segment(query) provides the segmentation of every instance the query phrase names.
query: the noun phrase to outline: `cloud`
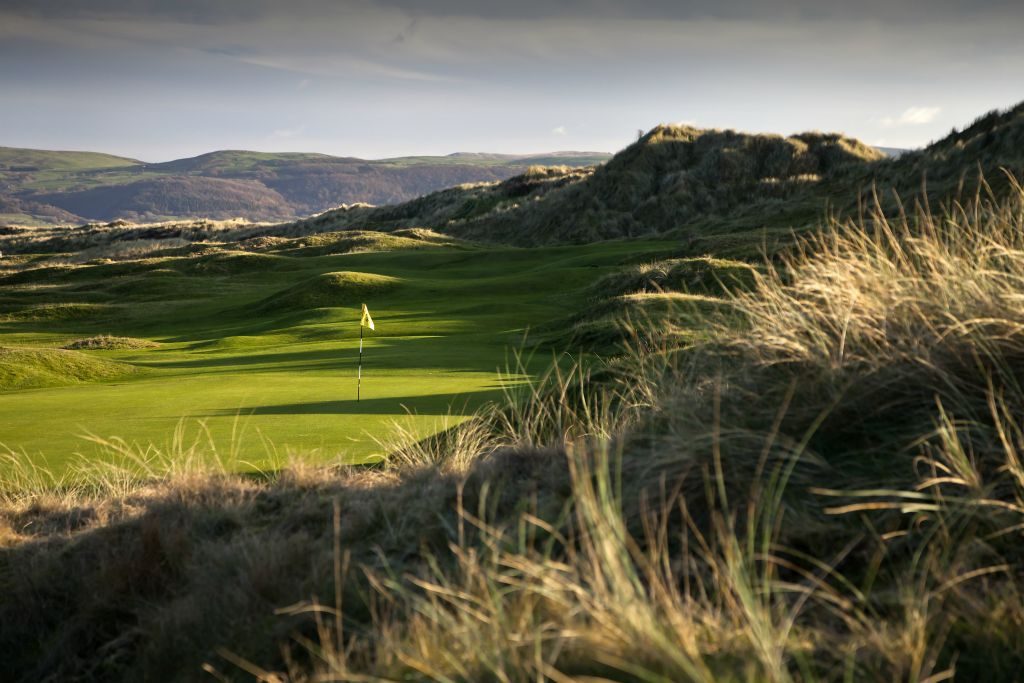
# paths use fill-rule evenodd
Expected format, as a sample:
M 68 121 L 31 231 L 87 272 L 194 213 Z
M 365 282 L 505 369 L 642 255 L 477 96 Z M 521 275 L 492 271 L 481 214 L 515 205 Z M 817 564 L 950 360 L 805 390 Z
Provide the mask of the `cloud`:
M 932 19 L 953 20 L 991 16 L 1022 17 L 1022 6 L 1019 0 L 937 0 L 862 0 L 856 4 L 844 0 L 685 0 L 561 0 L 555 3 L 548 0 L 520 0 L 514 3 L 473 0 L 433 0 L 429 3 L 418 0 L 373 0 L 369 4 L 377 7 L 396 8 L 418 17 L 471 17 L 488 20 L 514 20 L 523 19 L 544 20 L 556 18 L 594 18 L 618 20 L 730 20 L 754 18 L 783 23 L 795 20 L 859 20 L 867 16 L 882 22 L 920 22 L 922 15 Z
M 239 22 L 252 21 L 268 15 L 275 10 L 270 0 L 230 0 L 210 3 L 205 0 L 3 0 L 2 9 L 24 16 L 33 16 L 52 20 L 129 19 L 159 22 L 168 21 L 199 25 L 228 25 Z
M 298 126 L 298 127 L 274 130 L 269 137 L 272 139 L 282 140 L 280 139 L 291 139 L 300 136 L 304 130 L 304 126 Z
M 904 111 L 900 118 L 900 123 L 911 125 L 916 125 L 931 123 L 941 111 L 941 107 L 911 107 Z
M 230 56 L 231 58 L 244 63 L 265 68 L 315 76 L 330 77 L 346 76 L 356 78 L 385 79 L 427 82 L 450 82 L 457 79 L 447 75 L 397 66 L 342 54 L 297 54 L 269 51 L 262 54 Z
M 891 127 L 923 125 L 933 122 L 941 111 L 941 107 L 931 107 L 916 106 L 907 108 L 898 118 L 888 117 L 881 118 L 880 123 L 885 127 Z
M 0 109 L 5 144 L 47 147 L 85 145 L 153 159 L 170 153 L 169 136 L 153 136 L 152 129 L 184 130 L 183 117 L 196 115 L 191 145 L 258 147 L 278 128 L 277 147 L 316 143 L 333 152 L 374 156 L 473 149 L 521 151 L 568 145 L 612 150 L 630 141 L 638 127 L 683 117 L 707 126 L 760 130 L 840 129 L 857 136 L 884 134 L 892 146 L 916 147 L 940 125 L 959 123 L 979 111 L 1009 104 L 1006 87 L 1024 62 L 1024 46 L 1019 35 L 1024 3 L 1017 0 L 866 0 L 861 4 L 827 0 L 523 0 L 514 4 L 492 0 L 163 0 L 0 0 L 0 89 L 19 106 Z M 151 121 L 130 142 L 110 121 L 109 101 L 132 107 L 132 120 Z M 301 136 L 285 138 L 298 111 L 309 128 Z M 963 86 L 954 94 L 940 86 L 954 79 Z

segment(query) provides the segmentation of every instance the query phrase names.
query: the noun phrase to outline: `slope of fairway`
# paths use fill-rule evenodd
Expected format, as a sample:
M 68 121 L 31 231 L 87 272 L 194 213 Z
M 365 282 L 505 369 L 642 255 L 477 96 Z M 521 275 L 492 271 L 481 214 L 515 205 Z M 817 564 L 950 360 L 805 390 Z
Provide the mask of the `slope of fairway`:
M 111 381 L 0 392 L 0 444 L 59 471 L 74 460 L 76 452 L 91 459 L 111 456 L 82 436 L 118 437 L 141 448 L 168 445 L 180 420 L 188 434 L 214 440 L 232 468 L 271 468 L 290 452 L 321 461 L 365 461 L 386 453 L 396 419 L 421 437 L 457 423 L 483 403 L 501 398 L 507 388 L 524 379 L 513 354 L 531 330 L 583 308 L 594 279 L 628 265 L 676 255 L 679 245 L 664 241 L 612 242 L 582 247 L 523 249 L 429 242 L 398 250 L 332 254 L 306 251 L 301 238 L 276 242 L 258 255 L 238 250 L 238 245 L 212 245 L 202 252 L 123 262 L 97 262 L 74 268 L 45 267 L 13 273 L 0 281 L 6 304 L 22 311 L 75 311 L 75 315 L 10 315 L 0 320 L 0 345 L 59 347 L 78 340 L 105 335 L 151 340 L 158 346 L 81 351 L 80 356 L 108 367 L 136 367 L 143 370 Z M 365 333 L 361 401 L 356 401 L 360 305 L 368 304 L 377 329 Z M 529 374 L 551 363 L 551 352 L 537 352 L 524 363 Z

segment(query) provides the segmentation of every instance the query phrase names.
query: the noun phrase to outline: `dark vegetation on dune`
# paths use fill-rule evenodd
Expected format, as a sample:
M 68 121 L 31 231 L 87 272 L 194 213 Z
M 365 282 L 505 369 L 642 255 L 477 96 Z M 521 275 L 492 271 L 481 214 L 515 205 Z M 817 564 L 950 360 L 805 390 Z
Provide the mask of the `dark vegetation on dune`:
M 963 185 L 970 186 L 980 173 L 985 177 L 989 186 L 998 194 L 1013 190 L 1007 174 L 999 171 L 1004 168 L 1012 176 L 1021 177 L 1024 173 L 1024 102 L 1004 111 L 991 111 L 960 130 L 953 129 L 949 135 L 922 150 L 908 153 L 883 166 L 877 177 L 880 187 L 892 186 L 908 197 L 921 192 L 922 186 L 926 188 L 930 197 L 940 199 L 954 194 L 957 187 Z
M 402 205 L 377 209 L 356 207 L 327 212 L 311 220 L 316 224 L 338 228 L 366 224 L 382 230 L 424 224 L 460 237 L 508 242 L 516 244 L 575 243 L 669 232 L 696 221 L 737 220 L 752 216 L 763 225 L 793 225 L 819 215 L 822 201 L 836 178 L 842 179 L 885 158 L 879 151 L 841 136 L 810 133 L 790 138 L 695 129 L 683 126 L 659 126 L 597 169 L 540 168 L 497 185 L 445 191 Z
M 175 442 L 155 468 L 140 472 L 134 447 L 108 442 L 125 460 L 60 481 L 16 458 L 5 464 L 0 498 L 0 656 L 14 680 L 513 681 L 1015 681 L 1024 662 L 1024 463 L 1024 391 L 1024 191 L 1012 172 L 1021 170 L 1024 105 L 984 118 L 924 150 L 888 160 L 853 140 L 818 133 L 786 138 L 659 126 L 599 169 L 539 169 L 493 185 L 447 190 L 395 207 L 346 209 L 279 226 L 198 223 L 176 227 L 96 226 L 77 235 L 19 233 L 4 237 L 4 251 L 40 254 L 10 267 L 3 282 L 32 281 L 56 253 L 87 249 L 98 267 L 141 269 L 143 261 L 115 258 L 117 245 L 149 239 L 148 256 L 172 247 L 197 267 L 258 272 L 286 254 L 316 258 L 345 250 L 407 248 L 419 242 L 479 250 L 470 238 L 529 245 L 663 234 L 677 239 L 678 253 L 622 268 L 591 283 L 579 314 L 537 330 L 541 343 L 574 354 L 459 426 L 418 442 L 395 433 L 384 462 L 370 467 L 318 467 L 297 460 L 280 471 L 243 475 L 202 465 L 203 442 Z M 254 306 L 304 308 L 405 283 L 341 269 L 299 283 Z M 33 360 L 41 369 L 85 354 L 61 356 Z M 175 231 L 169 247 L 159 231 Z
M 671 126 L 658 126 L 596 170 L 538 169 L 495 186 L 439 192 L 404 205 L 377 209 L 356 207 L 327 212 L 300 225 L 333 229 L 370 225 L 382 230 L 419 224 L 458 236 L 526 245 L 588 241 L 675 232 L 685 239 L 696 240 L 716 230 L 788 230 L 817 226 L 825 206 L 852 215 L 878 191 L 887 211 L 899 212 L 892 190 L 907 198 L 919 194 L 924 184 L 929 199 L 937 203 L 956 194 L 959 186 L 983 176 L 998 194 L 1010 189 L 1001 168 L 1018 174 L 1024 167 L 1020 141 L 1024 136 L 1024 104 L 1002 112 L 993 112 L 926 148 L 893 159 L 860 142 L 835 134 L 807 133 L 788 138 Z

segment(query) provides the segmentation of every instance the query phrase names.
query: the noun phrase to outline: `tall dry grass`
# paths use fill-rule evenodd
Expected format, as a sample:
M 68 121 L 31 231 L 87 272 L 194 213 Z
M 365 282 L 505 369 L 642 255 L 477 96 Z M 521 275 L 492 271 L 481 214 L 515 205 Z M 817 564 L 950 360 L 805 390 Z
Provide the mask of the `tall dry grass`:
M 562 515 L 541 515 L 531 508 L 516 517 L 497 519 L 459 505 L 460 533 L 447 554 L 410 573 L 372 574 L 377 598 L 389 606 L 373 624 L 310 668 L 291 669 L 289 679 L 345 680 L 611 680 L 666 681 L 770 680 L 1014 680 L 1024 639 L 1020 539 L 1024 524 L 1022 345 L 1024 341 L 1024 191 L 998 203 L 981 196 L 939 214 L 921 209 L 894 222 L 878 212 L 861 222 L 839 223 L 797 248 L 748 292 L 732 294 L 729 323 L 719 323 L 713 339 L 671 370 L 658 360 L 645 374 L 638 365 L 616 393 L 617 400 L 639 386 L 643 407 L 626 420 L 590 419 L 592 412 L 566 412 L 574 382 L 559 377 L 560 391 L 536 392 L 511 414 L 527 431 L 562 444 L 570 490 Z M 590 425 L 575 434 L 564 424 Z
M 764 362 L 800 363 L 833 370 L 849 367 L 860 369 L 890 366 L 895 362 L 952 362 L 964 356 L 1006 354 L 1018 342 L 1024 318 L 1022 287 L 1024 276 L 1024 214 L 1021 185 L 1013 181 L 1014 196 L 1000 203 L 980 192 L 968 204 L 956 203 L 947 211 L 936 215 L 926 206 L 918 206 L 916 213 L 891 219 L 876 209 L 867 219 L 834 223 L 829 229 L 802 242 L 778 267 L 759 275 L 757 286 L 734 301 L 749 324 L 738 333 L 728 333 L 734 343 L 758 354 Z

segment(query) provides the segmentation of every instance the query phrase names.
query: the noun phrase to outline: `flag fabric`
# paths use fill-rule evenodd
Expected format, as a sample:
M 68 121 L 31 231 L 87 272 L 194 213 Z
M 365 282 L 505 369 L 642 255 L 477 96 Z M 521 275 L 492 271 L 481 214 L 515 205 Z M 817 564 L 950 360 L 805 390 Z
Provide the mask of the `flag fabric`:
M 362 316 L 360 325 L 363 327 L 367 327 L 372 330 L 376 329 L 375 328 L 374 323 L 371 317 L 367 307 L 365 303 L 362 306 Z

